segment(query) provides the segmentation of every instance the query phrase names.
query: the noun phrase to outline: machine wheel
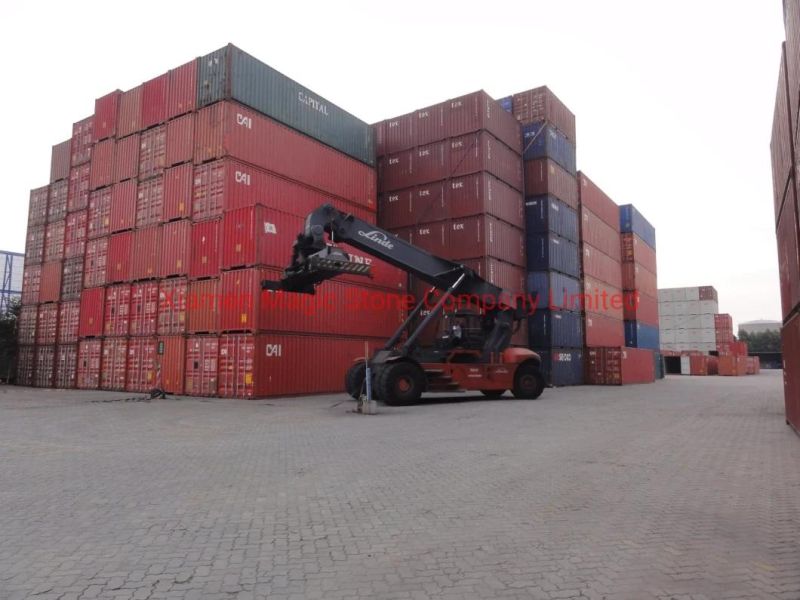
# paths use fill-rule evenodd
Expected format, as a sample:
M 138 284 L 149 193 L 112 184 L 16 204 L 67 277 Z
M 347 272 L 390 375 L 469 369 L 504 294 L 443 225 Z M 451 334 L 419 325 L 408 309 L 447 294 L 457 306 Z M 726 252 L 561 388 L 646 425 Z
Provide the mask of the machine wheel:
M 398 362 L 384 365 L 377 376 L 376 389 L 378 398 L 388 405 L 399 405 L 417 402 L 420 398 L 424 387 L 425 379 L 424 374 L 418 366 L 409 362 Z
M 536 365 L 529 363 L 523 363 L 517 367 L 514 379 L 514 387 L 512 391 L 514 396 L 519 399 L 537 399 L 543 392 L 545 385 L 544 379 L 539 369 Z
M 505 390 L 481 390 L 481 393 L 486 397 L 492 399 L 497 399 L 501 397 L 505 392 Z
M 345 378 L 345 391 L 354 399 L 358 400 L 364 385 L 366 374 L 366 362 L 357 362 L 350 367 L 346 373 Z

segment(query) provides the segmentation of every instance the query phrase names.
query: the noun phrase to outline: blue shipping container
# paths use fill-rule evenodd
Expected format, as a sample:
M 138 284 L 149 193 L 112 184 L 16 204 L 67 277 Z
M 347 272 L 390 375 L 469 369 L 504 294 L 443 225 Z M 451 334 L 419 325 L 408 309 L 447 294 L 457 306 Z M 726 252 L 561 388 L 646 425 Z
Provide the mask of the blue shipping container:
M 580 254 L 578 244 L 553 233 L 543 234 L 529 233 L 526 237 L 527 264 L 530 269 L 557 271 L 575 277 L 580 277 Z
M 654 227 L 647 220 L 632 204 L 620 206 L 620 227 L 622 233 L 634 233 L 639 236 L 642 240 L 652 248 L 656 250 L 656 232 Z
M 538 121 L 524 126 L 522 130 L 523 134 L 523 160 L 529 160 L 546 157 L 551 159 L 571 174 L 576 176 L 576 147 L 563 134 L 554 127 L 544 121 Z
M 665 375 L 665 370 L 664 359 L 662 355 L 658 352 L 654 352 L 655 374 L 655 379 L 664 379 Z
M 529 343 L 531 347 L 545 349 L 555 347 L 581 347 L 583 343 L 583 322 L 582 315 L 576 312 L 543 310 L 538 310 L 528 320 Z
M 625 321 L 625 338 L 626 346 L 631 347 L 658 350 L 660 346 L 660 336 L 658 327 L 644 324 L 637 321 Z
M 497 100 L 503 110 L 507 112 L 512 113 L 513 109 L 513 105 L 512 96 L 508 96 Z
M 527 282 L 528 292 L 537 303 L 539 310 L 547 308 L 569 310 L 580 310 L 581 285 L 578 279 L 553 271 L 530 271 L 527 275 Z
M 526 231 L 530 233 L 553 233 L 576 243 L 580 241 L 577 211 L 552 195 L 541 195 L 526 198 L 525 205 Z
M 583 350 L 579 348 L 555 348 L 547 350 L 536 351 L 542 359 L 542 369 L 546 382 L 553 386 L 561 386 L 582 385 L 584 381 L 584 369 Z

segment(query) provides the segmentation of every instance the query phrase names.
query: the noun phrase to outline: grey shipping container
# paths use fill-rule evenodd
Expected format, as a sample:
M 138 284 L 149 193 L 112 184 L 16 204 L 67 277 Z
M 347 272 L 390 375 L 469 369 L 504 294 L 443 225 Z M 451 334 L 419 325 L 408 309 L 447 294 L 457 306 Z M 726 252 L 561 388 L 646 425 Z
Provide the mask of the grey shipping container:
M 234 46 L 230 44 L 198 60 L 197 94 L 197 106 L 202 107 L 224 99 L 232 99 L 248 106 L 263 114 L 369 165 L 375 165 L 375 149 L 372 127 L 322 97 Z

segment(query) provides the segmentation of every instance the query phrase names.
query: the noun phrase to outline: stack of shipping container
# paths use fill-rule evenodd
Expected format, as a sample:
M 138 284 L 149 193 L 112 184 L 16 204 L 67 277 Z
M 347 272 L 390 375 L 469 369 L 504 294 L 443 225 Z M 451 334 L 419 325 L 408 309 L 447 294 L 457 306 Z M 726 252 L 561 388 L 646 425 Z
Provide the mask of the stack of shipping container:
M 699 351 L 705 353 L 718 351 L 717 340 L 716 316 L 719 312 L 717 292 L 713 286 L 696 286 L 679 288 L 666 288 L 658 290 L 658 298 L 659 324 L 661 336 L 661 346 L 664 350 L 681 352 L 686 351 Z

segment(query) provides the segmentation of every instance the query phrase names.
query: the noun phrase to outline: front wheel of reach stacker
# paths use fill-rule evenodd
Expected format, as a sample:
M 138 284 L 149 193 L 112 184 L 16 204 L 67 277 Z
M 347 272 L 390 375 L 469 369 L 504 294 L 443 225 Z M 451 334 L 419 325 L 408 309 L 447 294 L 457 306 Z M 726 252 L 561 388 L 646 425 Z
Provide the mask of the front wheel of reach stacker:
M 424 373 L 416 364 L 409 362 L 398 362 L 383 366 L 377 378 L 376 385 L 378 398 L 388 405 L 394 405 L 411 404 L 419 401 L 423 390 L 425 379 Z
M 345 390 L 353 399 L 358 400 L 362 392 L 366 377 L 366 362 L 357 362 L 349 368 L 345 376 Z
M 543 392 L 545 385 L 544 379 L 539 369 L 535 364 L 523 363 L 517 367 L 514 379 L 513 395 L 519 399 L 537 399 Z

